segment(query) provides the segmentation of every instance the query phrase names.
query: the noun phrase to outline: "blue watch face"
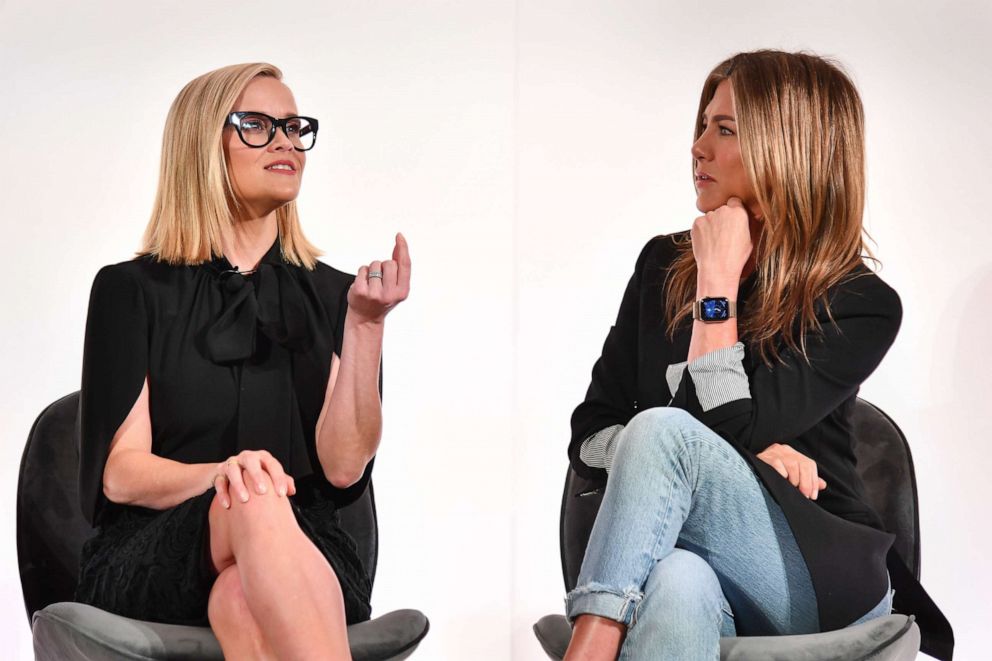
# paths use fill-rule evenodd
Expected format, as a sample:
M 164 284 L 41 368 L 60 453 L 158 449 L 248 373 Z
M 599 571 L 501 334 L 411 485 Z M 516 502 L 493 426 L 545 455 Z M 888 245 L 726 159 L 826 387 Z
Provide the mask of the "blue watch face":
M 728 299 L 723 297 L 717 297 L 715 298 L 702 298 L 700 306 L 700 316 L 703 321 L 720 321 L 729 319 L 729 306 Z

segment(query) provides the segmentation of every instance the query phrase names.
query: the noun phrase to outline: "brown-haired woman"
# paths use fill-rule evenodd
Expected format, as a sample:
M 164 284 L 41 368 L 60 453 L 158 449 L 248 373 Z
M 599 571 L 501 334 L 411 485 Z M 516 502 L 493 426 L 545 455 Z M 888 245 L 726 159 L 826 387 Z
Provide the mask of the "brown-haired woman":
M 392 259 L 362 266 L 356 278 L 325 265 L 301 231 L 295 205 L 308 150 L 315 145 L 318 120 L 299 115 L 293 96 L 274 65 L 254 63 L 221 68 L 192 80 L 177 96 L 166 119 L 158 193 L 142 252 L 134 259 L 100 269 L 92 288 L 85 337 L 80 412 L 80 490 L 84 513 L 99 530 L 83 549 L 77 599 L 125 616 L 163 622 L 211 625 L 227 658 L 350 659 L 345 624 L 369 619 L 370 582 L 351 538 L 339 527 L 336 509 L 363 494 L 381 436 L 380 359 L 385 315 L 409 292 L 410 260 L 405 240 L 398 234 Z
M 800 634 L 837 629 L 890 613 L 894 587 L 910 598 L 900 607 L 935 610 L 934 624 L 947 624 L 909 572 L 886 569 L 892 537 L 864 501 L 852 451 L 851 416 L 859 386 L 876 368 L 894 340 L 901 321 L 900 297 L 863 263 L 870 254 L 863 240 L 864 150 L 862 105 L 854 85 L 834 64 L 811 54 L 762 51 L 738 54 L 717 66 L 704 83 L 691 150 L 699 216 L 689 232 L 653 238 L 642 250 L 584 400 L 573 413 L 569 460 L 579 474 L 606 484 L 576 588 L 566 596 L 567 613 L 575 628 L 566 659 L 709 659 L 718 659 L 720 636 Z M 950 629 L 929 628 L 923 620 L 925 650 L 950 658 Z

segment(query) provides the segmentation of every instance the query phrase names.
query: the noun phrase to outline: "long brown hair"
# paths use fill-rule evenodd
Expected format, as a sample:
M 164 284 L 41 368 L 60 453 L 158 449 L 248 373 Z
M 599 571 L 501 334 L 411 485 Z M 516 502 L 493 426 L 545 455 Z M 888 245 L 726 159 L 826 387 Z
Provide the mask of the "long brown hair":
M 170 264 L 197 264 L 223 254 L 221 243 L 222 232 L 233 224 L 240 206 L 230 183 L 222 141 L 223 125 L 235 102 L 249 82 L 257 76 L 270 76 L 281 81 L 283 73 L 275 66 L 265 63 L 248 63 L 223 67 L 195 78 L 180 91 L 169 111 L 164 128 L 158 189 L 154 206 L 139 255 L 151 255 Z M 312 270 L 321 252 L 305 238 L 301 229 L 295 200 L 278 208 L 276 214 L 282 253 L 292 263 Z
M 830 314 L 827 290 L 850 275 L 866 259 L 875 260 L 866 242 L 867 234 L 862 225 L 865 191 L 864 118 L 861 100 L 852 82 L 836 63 L 812 54 L 762 50 L 735 55 L 716 66 L 704 83 L 695 125 L 694 140 L 703 132 L 702 117 L 720 82 L 728 79 L 733 87 L 739 139 L 744 167 L 764 216 L 763 229 L 755 244 L 756 284 L 753 297 L 744 304 L 739 333 L 756 347 L 766 365 L 781 359 L 778 341 L 783 339 L 786 349 L 806 355 L 806 333 L 823 330 L 815 315 L 815 304 L 821 300 Z M 665 309 L 669 335 L 673 335 L 680 322 L 690 315 L 696 280 L 696 266 L 689 239 L 679 243 L 678 254 L 666 277 Z

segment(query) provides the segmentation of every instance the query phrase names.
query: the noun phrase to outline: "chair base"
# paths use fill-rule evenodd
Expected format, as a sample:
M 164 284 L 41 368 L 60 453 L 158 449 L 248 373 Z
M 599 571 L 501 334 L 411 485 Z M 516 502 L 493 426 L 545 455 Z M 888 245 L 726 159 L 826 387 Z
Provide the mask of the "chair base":
M 920 644 L 920 631 L 913 616 L 889 615 L 859 625 L 825 633 L 791 636 L 722 638 L 720 646 L 720 661 L 911 661 L 916 659 Z M 559 661 L 563 658 L 571 637 L 571 628 L 563 615 L 548 615 L 541 618 L 532 628 L 545 653 L 552 659 Z
M 116 615 L 85 604 L 68 602 L 53 604 L 34 614 L 32 628 L 36 661 L 57 661 L 74 660 L 97 661 L 120 659 L 167 661 L 223 661 L 223 655 L 215 637 L 209 628 L 146 622 Z M 418 610 L 397 610 L 347 628 L 353 661 L 398 661 L 410 656 L 429 630 L 429 620 Z

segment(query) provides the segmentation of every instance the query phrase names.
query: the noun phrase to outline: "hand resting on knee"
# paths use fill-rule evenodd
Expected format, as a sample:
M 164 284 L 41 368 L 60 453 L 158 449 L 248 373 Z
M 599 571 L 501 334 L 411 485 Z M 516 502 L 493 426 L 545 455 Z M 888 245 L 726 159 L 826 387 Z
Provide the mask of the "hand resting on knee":
M 245 450 L 217 465 L 217 471 L 214 478 L 214 484 L 219 500 L 224 507 L 229 509 L 231 505 L 231 492 L 233 491 L 243 503 L 248 501 L 250 496 L 248 484 L 253 485 L 257 494 L 262 495 L 267 491 L 265 475 L 268 474 L 277 496 L 294 495 L 296 491 L 294 478 L 285 473 L 280 463 L 266 450 L 255 451 Z

